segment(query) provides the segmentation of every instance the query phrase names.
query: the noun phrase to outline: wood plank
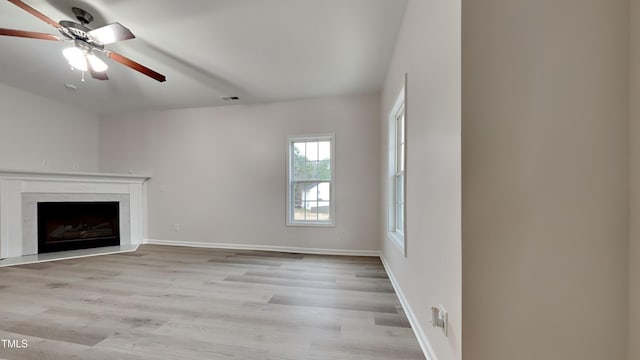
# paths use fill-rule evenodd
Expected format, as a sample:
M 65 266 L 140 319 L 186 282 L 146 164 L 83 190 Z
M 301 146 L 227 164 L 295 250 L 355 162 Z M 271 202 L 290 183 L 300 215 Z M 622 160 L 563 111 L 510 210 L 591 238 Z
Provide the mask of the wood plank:
M 325 298 L 325 299 L 316 297 L 294 296 L 274 295 L 268 303 L 273 304 L 313 307 L 323 307 L 340 309 L 371 312 L 386 313 L 397 313 L 396 307 L 391 305 L 382 305 L 362 303 L 336 298 Z
M 349 257 L 233 250 L 205 249 L 144 245 L 137 252 L 0 268 L 0 339 L 28 339 L 28 349 L 0 349 L 0 359 L 125 359 L 129 360 L 192 359 L 238 359 L 249 360 L 282 359 L 290 360 L 319 359 L 423 359 L 419 346 L 379 259 L 367 257 Z

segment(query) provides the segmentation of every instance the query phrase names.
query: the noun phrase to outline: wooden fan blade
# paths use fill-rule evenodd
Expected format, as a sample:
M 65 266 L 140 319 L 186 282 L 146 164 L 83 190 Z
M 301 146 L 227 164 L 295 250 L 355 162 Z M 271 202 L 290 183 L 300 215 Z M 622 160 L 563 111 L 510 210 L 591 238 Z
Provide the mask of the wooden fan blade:
M 92 30 L 88 32 L 89 36 L 99 43 L 105 45 L 120 41 L 131 39 L 135 38 L 135 36 L 129 29 L 117 22 Z
M 163 75 L 153 70 L 134 61 L 115 52 L 111 51 L 105 51 L 106 55 L 110 58 L 130 68 L 135 70 L 156 80 L 160 82 L 166 81 L 166 77 Z
M 36 32 L 19 30 L 12 29 L 0 28 L 0 36 L 10 36 L 28 38 L 47 40 L 56 41 L 61 41 L 62 39 L 57 36 L 45 33 Z
M 56 28 L 56 29 L 61 27 L 58 23 L 27 4 L 20 0 L 7 0 L 10 2 L 26 11 L 42 20 L 43 21 L 47 23 Z

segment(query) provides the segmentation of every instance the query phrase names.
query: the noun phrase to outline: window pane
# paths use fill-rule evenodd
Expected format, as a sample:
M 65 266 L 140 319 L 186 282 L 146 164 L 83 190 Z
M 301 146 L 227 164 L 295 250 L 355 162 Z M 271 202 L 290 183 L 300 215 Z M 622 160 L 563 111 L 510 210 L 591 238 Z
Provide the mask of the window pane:
M 318 204 L 318 220 L 323 221 L 328 221 L 331 219 L 330 208 L 330 202 L 326 201 L 319 201 Z
M 307 142 L 306 145 L 306 156 L 308 160 L 314 161 L 318 160 L 318 142 Z
M 400 122 L 400 130 L 399 128 L 400 135 L 400 139 L 403 144 L 405 141 L 405 117 L 404 110 L 403 110 L 401 115 Z
M 318 183 L 318 200 L 330 201 L 330 195 L 331 197 L 330 190 L 330 183 L 326 182 L 322 183 Z
M 323 160 L 318 163 L 318 167 L 317 178 L 315 179 L 322 180 L 331 180 L 331 170 L 330 166 L 331 164 L 330 160 Z
M 306 220 L 309 221 L 317 221 L 318 219 L 318 202 L 316 201 L 307 201 L 305 206 L 306 212 Z
M 312 180 L 318 179 L 318 162 L 316 161 L 311 161 L 313 162 L 308 162 L 308 167 L 307 165 L 308 171 L 308 175 L 307 179 Z
M 405 146 L 403 143 L 400 147 L 399 152 L 399 171 L 404 171 L 405 167 Z
M 294 202 L 294 208 L 299 208 L 303 207 L 303 202 L 307 200 L 306 197 L 307 194 L 306 189 L 309 185 L 302 183 L 297 183 L 293 185 L 292 197 Z
M 331 182 L 322 182 L 308 183 L 304 182 L 302 183 L 294 183 L 292 197 L 294 201 L 293 219 L 297 221 L 328 221 L 331 219 L 330 212 Z
M 321 160 L 330 160 L 331 156 L 331 143 L 328 141 L 322 141 L 320 142 L 319 143 L 319 155 L 318 159 Z
M 294 210 L 294 213 L 293 220 L 298 221 L 304 221 L 305 219 L 305 210 L 301 205 L 300 207 L 296 207 Z
M 294 142 L 294 153 L 297 154 L 303 158 L 306 156 L 306 151 L 305 147 L 306 143 L 304 142 Z
M 396 121 L 396 154 L 395 159 L 396 162 L 395 167 L 396 173 L 404 171 L 405 145 L 405 119 L 404 110 L 403 108 L 397 116 Z
M 311 141 L 309 142 L 295 142 L 293 148 L 293 180 L 331 180 L 331 141 L 325 141 L 318 142 Z
M 305 142 L 294 142 L 293 145 L 293 152 L 292 156 L 293 164 L 293 174 L 292 178 L 295 180 L 299 180 L 307 178 L 306 165 L 306 157 Z
M 396 231 L 400 232 L 404 232 L 404 216 L 403 209 L 402 205 L 398 205 L 397 214 L 397 218 Z
M 315 183 L 305 183 L 304 187 L 305 191 L 305 201 L 315 201 L 317 200 L 318 192 L 317 184 Z
M 297 157 L 294 159 L 293 180 L 303 180 L 307 178 L 306 163 L 303 159 Z
M 395 178 L 395 230 L 401 232 L 405 231 L 404 230 L 404 175 L 396 175 Z
M 305 168 L 305 175 L 304 180 L 311 180 L 315 179 L 316 175 L 316 167 L 315 162 L 307 161 L 304 166 Z

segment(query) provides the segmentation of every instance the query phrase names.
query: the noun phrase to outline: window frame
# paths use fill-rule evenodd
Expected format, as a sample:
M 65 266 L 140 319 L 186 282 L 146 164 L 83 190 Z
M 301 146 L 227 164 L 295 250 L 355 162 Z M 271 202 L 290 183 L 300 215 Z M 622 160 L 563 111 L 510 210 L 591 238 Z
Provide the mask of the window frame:
M 286 172 L 287 183 L 286 198 L 286 225 L 294 227 L 335 227 L 336 219 L 335 204 L 336 200 L 335 181 L 336 177 L 335 158 L 335 133 L 328 133 L 326 134 L 316 134 L 288 136 L 286 144 L 286 157 L 287 161 Z M 294 143 L 301 142 L 320 142 L 323 141 L 330 141 L 330 173 L 331 177 L 329 180 L 323 179 L 307 179 L 297 181 L 293 179 L 294 155 Z M 321 183 L 325 182 L 329 183 L 329 205 L 330 217 L 328 221 L 322 220 L 295 220 L 294 216 L 295 208 L 294 184 L 303 182 L 314 182 Z
M 407 74 L 404 75 L 403 83 L 389 114 L 388 123 L 388 188 L 387 192 L 388 200 L 387 231 L 387 238 L 397 245 L 406 257 L 407 219 L 407 209 L 406 205 L 407 193 L 407 123 L 407 102 L 406 100 Z M 404 142 L 400 140 L 400 133 L 399 119 L 402 119 Z M 399 181 L 401 181 L 402 189 L 402 198 L 398 199 L 398 189 Z M 399 221 L 400 210 L 402 216 Z
M 394 152 L 394 172 L 393 177 L 394 217 L 392 220 L 394 225 L 392 230 L 400 236 L 404 237 L 405 224 L 404 219 L 405 209 L 404 205 L 405 199 L 404 191 L 405 185 L 405 168 L 406 164 L 404 160 L 406 153 L 406 130 L 405 123 L 406 119 L 404 101 L 394 115 L 395 121 L 394 120 L 395 130 L 394 137 L 395 141 Z M 402 189 L 398 190 L 401 185 Z

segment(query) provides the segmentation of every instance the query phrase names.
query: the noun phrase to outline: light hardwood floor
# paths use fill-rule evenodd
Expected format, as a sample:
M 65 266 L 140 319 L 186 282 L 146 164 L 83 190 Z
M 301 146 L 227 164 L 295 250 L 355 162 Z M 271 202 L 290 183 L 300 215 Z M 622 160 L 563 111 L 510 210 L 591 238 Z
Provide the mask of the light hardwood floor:
M 303 360 L 382 359 L 386 360 L 425 359 L 379 259 L 374 258 L 308 255 L 266 252 L 201 249 L 144 245 L 137 252 L 0 268 L 0 340 L 28 340 L 28 347 L 10 349 L 0 341 L 0 359 L 83 359 L 170 359 Z

